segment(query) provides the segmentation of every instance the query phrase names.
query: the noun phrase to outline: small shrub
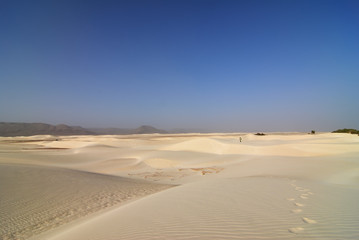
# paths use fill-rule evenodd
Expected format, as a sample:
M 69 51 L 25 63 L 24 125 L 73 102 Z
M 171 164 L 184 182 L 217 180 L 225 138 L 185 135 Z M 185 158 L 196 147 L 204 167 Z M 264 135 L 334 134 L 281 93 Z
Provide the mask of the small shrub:
M 264 136 L 266 134 L 262 133 L 257 133 L 254 135 L 260 136 Z
M 349 129 L 343 128 L 345 129 L 339 129 L 332 132 L 333 133 L 345 133 L 354 134 L 358 134 L 359 136 L 359 130 L 353 129 Z

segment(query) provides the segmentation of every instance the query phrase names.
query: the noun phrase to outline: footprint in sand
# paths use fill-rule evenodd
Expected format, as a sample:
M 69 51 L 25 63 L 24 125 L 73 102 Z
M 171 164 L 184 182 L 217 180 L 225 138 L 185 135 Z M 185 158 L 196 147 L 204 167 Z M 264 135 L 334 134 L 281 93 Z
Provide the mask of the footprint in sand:
M 294 186 L 296 191 L 309 192 L 310 190 L 311 189 L 307 189 L 299 186 L 293 185 L 292 184 L 293 188 Z
M 294 205 L 300 207 L 306 206 L 303 204 L 295 202 Z
M 317 221 L 304 217 L 302 218 L 303 222 L 310 224 L 316 224 L 317 222 Z
M 295 190 L 303 192 L 306 192 L 310 190 L 308 189 L 307 189 L 300 187 L 296 187 Z
M 302 212 L 302 209 L 294 209 L 290 211 L 293 213 L 298 213 Z
M 301 227 L 297 227 L 295 228 L 289 228 L 288 231 L 292 233 L 297 234 L 303 231 L 305 229 Z
M 288 201 L 294 201 L 296 199 L 294 198 L 287 198 Z
M 303 194 L 299 197 L 302 199 L 308 199 L 308 196 L 304 194 Z

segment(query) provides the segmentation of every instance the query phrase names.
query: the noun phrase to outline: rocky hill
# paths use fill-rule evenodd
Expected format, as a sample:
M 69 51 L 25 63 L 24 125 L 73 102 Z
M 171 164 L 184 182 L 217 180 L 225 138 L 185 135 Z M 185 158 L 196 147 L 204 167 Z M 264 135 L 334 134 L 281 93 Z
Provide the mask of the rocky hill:
M 158 129 L 151 126 L 142 126 L 138 128 L 134 129 L 110 128 L 90 128 L 88 129 L 76 126 L 70 126 L 63 124 L 57 125 L 53 125 L 42 123 L 22 123 L 4 122 L 0 122 L 0 136 L 20 136 L 43 135 L 57 135 L 61 136 L 68 135 L 113 135 L 136 134 L 140 134 L 163 133 L 168 133 L 164 130 Z
M 160 133 L 168 133 L 164 130 L 158 129 L 151 126 L 145 125 L 143 126 L 142 126 L 138 128 L 132 130 L 132 134 L 143 134 Z
M 43 135 L 90 135 L 95 133 L 81 127 L 74 127 L 62 124 L 58 125 L 53 125 L 42 123 L 20 123 L 4 122 L 0 122 L 0 136 L 20 136 Z

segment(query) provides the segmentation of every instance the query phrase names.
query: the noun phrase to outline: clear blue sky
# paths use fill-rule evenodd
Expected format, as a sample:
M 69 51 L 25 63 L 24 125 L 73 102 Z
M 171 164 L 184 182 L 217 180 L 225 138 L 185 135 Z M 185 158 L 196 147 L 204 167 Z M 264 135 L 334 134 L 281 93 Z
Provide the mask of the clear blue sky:
M 91 127 L 135 127 L 146 124 L 166 129 L 177 128 L 199 128 L 221 131 L 327 131 L 345 127 L 359 128 L 359 1 L 303 0 L 248 0 L 244 1 L 179 0 L 156 1 L 60 0 L 29 1 L 1 0 L 0 8 L 0 121 L 61 123 Z

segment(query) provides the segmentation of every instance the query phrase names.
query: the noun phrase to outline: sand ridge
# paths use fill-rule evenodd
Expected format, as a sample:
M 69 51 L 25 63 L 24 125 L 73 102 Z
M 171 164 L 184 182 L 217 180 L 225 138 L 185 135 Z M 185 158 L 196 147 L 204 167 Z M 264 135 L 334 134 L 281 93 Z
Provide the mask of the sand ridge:
M 1 239 L 27 239 L 32 236 L 46 231 L 99 211 L 123 204 L 153 193 L 169 188 L 172 186 L 155 184 L 147 182 L 112 176 L 83 172 L 74 170 L 49 167 L 21 165 L 7 164 L 0 164 L 0 187 L 1 191 L 0 206 L 0 233 Z

